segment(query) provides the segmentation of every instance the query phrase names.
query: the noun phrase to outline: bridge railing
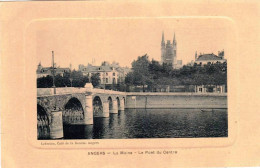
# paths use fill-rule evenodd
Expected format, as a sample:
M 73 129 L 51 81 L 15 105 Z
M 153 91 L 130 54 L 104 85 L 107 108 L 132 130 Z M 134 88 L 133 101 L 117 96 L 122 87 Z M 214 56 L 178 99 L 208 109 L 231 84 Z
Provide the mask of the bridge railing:
M 109 90 L 101 89 L 93 88 L 92 90 L 87 89 L 87 91 L 90 91 L 94 93 L 109 94 L 124 95 L 127 93 L 123 92 L 111 90 Z
M 56 95 L 66 94 L 75 93 L 83 93 L 87 92 L 86 89 L 87 88 L 81 88 L 67 87 L 64 87 L 60 88 L 55 88 L 56 90 Z M 54 95 L 54 88 L 37 88 L 37 96 L 43 96 Z

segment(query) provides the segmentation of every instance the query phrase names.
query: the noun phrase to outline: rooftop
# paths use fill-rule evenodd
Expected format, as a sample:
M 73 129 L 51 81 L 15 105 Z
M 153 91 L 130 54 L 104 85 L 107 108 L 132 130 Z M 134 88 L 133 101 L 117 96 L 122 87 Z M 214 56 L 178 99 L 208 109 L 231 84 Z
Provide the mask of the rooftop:
M 212 60 L 222 60 L 223 58 L 216 55 L 212 53 L 213 54 L 207 54 L 199 55 L 197 59 L 195 60 L 197 61 Z

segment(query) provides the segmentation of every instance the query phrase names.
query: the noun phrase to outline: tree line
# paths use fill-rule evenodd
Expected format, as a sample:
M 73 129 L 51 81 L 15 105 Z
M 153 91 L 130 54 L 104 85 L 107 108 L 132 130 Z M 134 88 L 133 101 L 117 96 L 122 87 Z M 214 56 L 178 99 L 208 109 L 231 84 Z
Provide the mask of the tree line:
M 64 72 L 63 76 L 59 74 L 55 76 L 54 82 L 56 87 L 84 87 L 86 83 L 87 83 L 91 82 L 94 87 L 98 86 L 100 83 L 100 78 L 98 73 L 92 74 L 90 78 L 89 76 L 84 76 L 82 72 L 74 70 L 70 72 Z M 40 88 L 49 88 L 53 86 L 53 77 L 49 75 L 48 76 L 39 78 L 37 80 L 37 87 Z
M 144 91 L 152 91 L 156 88 L 167 85 L 171 86 L 175 86 L 202 85 L 227 85 L 227 64 L 218 62 L 214 64 L 209 63 L 204 65 L 199 64 L 189 65 L 185 65 L 179 69 L 173 69 L 172 64 L 161 64 L 155 60 L 150 60 L 148 55 L 139 56 L 139 57 L 132 62 L 132 71 L 127 74 L 125 78 L 125 82 L 111 85 L 105 85 L 105 89 L 109 89 L 123 91 L 130 91 L 128 88 L 132 86 L 137 87 L 142 87 Z M 55 75 L 55 87 L 84 87 L 86 83 L 91 82 L 94 87 L 100 87 L 100 78 L 99 73 L 92 74 L 91 77 L 87 76 L 84 76 L 81 71 L 72 70 L 74 71 L 64 73 L 63 76 L 59 75 Z M 53 86 L 53 80 L 52 76 L 45 76 L 37 79 L 37 88 L 49 88 Z
M 172 64 L 164 64 L 166 63 L 161 64 L 155 60 L 150 61 L 148 55 L 138 56 L 138 59 L 132 62 L 132 72 L 128 73 L 125 79 L 126 85 L 131 86 L 143 86 L 143 92 L 146 85 L 149 91 L 151 91 L 155 88 L 164 85 L 174 85 L 172 86 L 181 85 L 227 85 L 227 64 L 218 62 L 214 64 L 209 63 L 205 65 L 199 64 L 189 65 L 185 65 L 179 69 L 173 69 Z

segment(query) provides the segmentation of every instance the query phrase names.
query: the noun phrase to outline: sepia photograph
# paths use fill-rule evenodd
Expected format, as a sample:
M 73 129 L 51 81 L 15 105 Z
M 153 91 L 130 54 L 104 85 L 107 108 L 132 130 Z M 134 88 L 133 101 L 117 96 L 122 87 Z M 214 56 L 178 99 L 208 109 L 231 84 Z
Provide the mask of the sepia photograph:
M 5 168 L 72 168 L 89 167 L 93 168 L 188 167 L 242 167 L 259 166 L 259 142 L 260 136 L 259 121 L 259 96 L 260 24 L 259 1 L 254 0 L 247 2 L 240 0 L 233 1 L 217 0 L 180 1 L 174 0 L 132 1 L 40 1 L 0 2 L 0 94 L 1 132 L 0 136 L 1 146 L 1 166 Z
M 37 140 L 65 139 L 126 139 L 149 138 L 197 138 L 228 137 L 227 72 L 227 62 L 228 56 L 226 52 L 229 41 L 228 28 L 221 19 L 191 19 L 173 18 L 107 19 L 66 20 L 62 22 L 58 20 L 36 21 L 29 29 L 34 32 L 35 46 L 35 53 L 37 57 L 35 64 L 37 95 Z

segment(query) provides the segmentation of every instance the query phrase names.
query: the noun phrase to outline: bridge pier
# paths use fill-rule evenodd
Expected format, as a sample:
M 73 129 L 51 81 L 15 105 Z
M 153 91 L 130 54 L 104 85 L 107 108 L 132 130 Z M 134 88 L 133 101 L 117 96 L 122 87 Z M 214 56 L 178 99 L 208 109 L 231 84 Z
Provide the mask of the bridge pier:
M 111 109 L 110 113 L 114 113 L 117 114 L 118 112 L 118 104 L 116 99 L 112 101 L 112 111 Z
M 124 103 L 124 99 L 121 99 L 120 102 L 119 110 L 122 111 L 126 110 L 125 109 Z
M 84 96 L 86 97 L 86 104 L 84 114 L 84 122 L 86 125 L 90 125 L 93 124 L 93 104 L 92 95 L 88 95 Z
M 56 139 L 63 138 L 64 134 L 63 136 L 63 126 L 62 111 L 52 111 L 51 114 L 50 130 L 50 138 L 52 139 Z
M 103 102 L 103 112 L 102 117 L 109 117 L 109 102 Z

